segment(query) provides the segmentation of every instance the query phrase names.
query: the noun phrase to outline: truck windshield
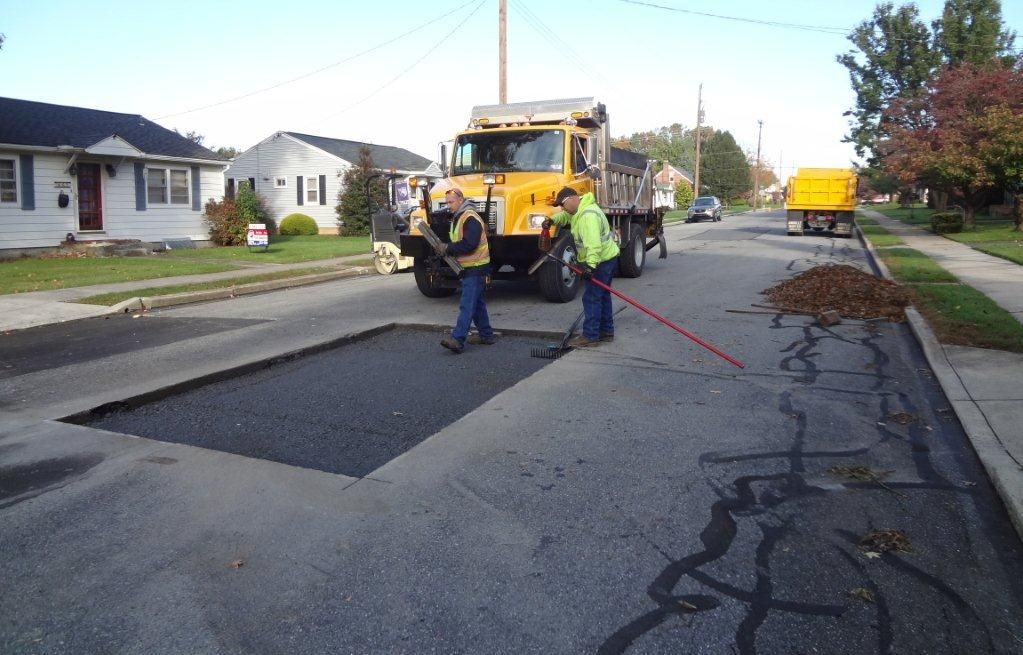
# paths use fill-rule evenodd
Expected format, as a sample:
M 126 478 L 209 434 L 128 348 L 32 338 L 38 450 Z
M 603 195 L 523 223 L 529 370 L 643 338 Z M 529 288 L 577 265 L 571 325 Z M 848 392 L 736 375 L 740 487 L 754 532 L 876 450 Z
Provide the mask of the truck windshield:
M 560 129 L 510 132 L 481 132 L 459 136 L 455 145 L 452 175 L 498 172 L 562 172 L 564 164 L 564 132 Z

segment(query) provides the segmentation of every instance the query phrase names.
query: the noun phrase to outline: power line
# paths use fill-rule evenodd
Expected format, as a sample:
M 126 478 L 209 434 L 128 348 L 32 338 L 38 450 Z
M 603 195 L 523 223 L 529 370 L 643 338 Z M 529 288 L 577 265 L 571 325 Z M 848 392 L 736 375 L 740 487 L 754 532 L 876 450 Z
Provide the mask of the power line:
M 574 49 L 552 30 L 537 16 L 528 8 L 522 0 L 512 0 L 514 8 L 519 11 L 534 30 L 542 37 L 556 44 L 564 55 L 582 72 L 600 84 L 611 84 L 606 78 L 597 71 L 592 71 L 585 65 L 585 61 Z
M 641 0 L 618 0 L 623 3 L 674 12 L 731 21 L 774 27 L 802 30 L 842 36 L 851 36 L 856 27 L 851 28 L 792 23 L 725 15 L 667 6 Z M 953 43 L 945 42 L 949 45 L 955 45 L 964 47 L 983 48 L 988 46 L 965 43 Z M 919 39 L 893 38 L 890 41 L 910 43 L 920 43 Z M 1008 52 L 1023 52 L 1023 48 L 1005 47 Z M 924 45 L 931 46 L 930 39 L 925 37 Z
M 377 45 L 371 47 L 340 60 L 293 78 L 237 96 L 184 111 L 164 115 L 156 118 L 158 120 L 184 115 L 230 103 L 288 85 L 315 75 L 327 70 L 349 62 L 382 48 L 423 29 L 457 12 L 470 5 L 478 0 L 469 0 L 463 4 L 442 15 Z
M 402 70 L 394 77 L 367 95 L 337 111 L 325 116 L 312 125 L 320 125 L 325 121 L 344 113 L 370 99 L 391 85 L 410 72 L 456 33 L 466 22 L 473 17 L 487 0 L 472 0 L 478 2 L 471 12 L 449 32 L 425 53 L 410 65 Z

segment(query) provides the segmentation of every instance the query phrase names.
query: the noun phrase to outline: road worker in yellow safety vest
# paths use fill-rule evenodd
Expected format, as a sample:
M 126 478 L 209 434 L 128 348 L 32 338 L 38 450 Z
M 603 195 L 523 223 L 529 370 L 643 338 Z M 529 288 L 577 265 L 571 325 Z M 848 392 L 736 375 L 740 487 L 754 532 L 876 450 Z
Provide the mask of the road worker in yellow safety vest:
M 445 193 L 445 203 L 453 215 L 450 234 L 450 243 L 442 244 L 438 254 L 452 256 L 462 268 L 461 296 L 458 318 L 449 338 L 442 339 L 441 345 L 455 354 L 463 353 L 466 342 L 487 345 L 496 343 L 494 332 L 490 323 L 484 296 L 487 279 L 491 272 L 489 248 L 485 223 L 478 214 L 472 201 L 465 199 L 460 189 L 452 188 Z M 472 323 L 476 325 L 479 334 L 469 339 L 469 330 Z
M 594 279 L 610 286 L 620 250 L 613 238 L 609 221 L 598 205 L 592 193 L 586 193 L 580 197 L 572 187 L 564 187 L 557 194 L 554 204 L 564 210 L 544 221 L 544 227 L 549 228 L 553 223 L 560 226 L 569 225 L 575 245 L 577 262 L 583 270 L 582 276 L 586 283 L 583 296 L 584 318 L 582 333 L 569 341 L 568 345 L 575 347 L 591 347 L 614 340 L 614 329 L 611 294 L 588 281 Z

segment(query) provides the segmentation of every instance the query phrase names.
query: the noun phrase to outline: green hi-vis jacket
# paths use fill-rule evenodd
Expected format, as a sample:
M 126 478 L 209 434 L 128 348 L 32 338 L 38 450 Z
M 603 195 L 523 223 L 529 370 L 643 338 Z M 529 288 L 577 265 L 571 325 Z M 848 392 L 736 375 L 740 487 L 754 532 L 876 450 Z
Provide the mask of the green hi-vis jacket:
M 578 261 L 586 264 L 592 268 L 619 255 L 619 248 L 612 237 L 609 221 L 597 204 L 592 193 L 588 192 L 581 197 L 579 205 L 575 214 L 570 214 L 565 210 L 550 217 L 551 221 L 559 226 L 569 224 L 576 247 Z

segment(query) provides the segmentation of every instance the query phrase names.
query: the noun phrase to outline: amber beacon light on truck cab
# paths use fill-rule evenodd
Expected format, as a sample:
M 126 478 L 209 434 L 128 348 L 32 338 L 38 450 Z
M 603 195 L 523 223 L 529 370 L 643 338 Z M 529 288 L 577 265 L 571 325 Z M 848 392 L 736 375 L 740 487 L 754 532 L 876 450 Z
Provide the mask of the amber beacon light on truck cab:
M 654 183 L 651 163 L 644 155 L 612 147 L 607 110 L 591 97 L 474 107 L 467 129 L 456 135 L 450 152 L 440 149 L 444 177 L 430 187 L 420 209 L 411 214 L 412 229 L 401 238 L 401 255 L 413 257 L 416 284 L 426 297 L 449 296 L 458 286 L 457 277 L 439 256 L 435 255 L 416 226 L 424 219 L 443 241 L 448 241 L 451 217 L 444 205 L 444 193 L 457 186 L 486 222 L 494 279 L 535 279 L 544 298 L 558 303 L 573 299 L 582 284 L 569 269 L 554 262 L 542 265 L 532 277 L 528 270 L 541 254 L 537 242 L 543 220 L 561 209 L 552 205 L 557 191 L 569 185 L 581 195 L 591 191 L 610 222 L 621 252 L 617 274 L 628 278 L 642 275 L 647 251 L 659 246 L 659 258 L 668 256 L 661 223 L 667 207 L 654 207 Z M 555 256 L 571 262 L 576 250 L 569 237 L 555 240 Z

